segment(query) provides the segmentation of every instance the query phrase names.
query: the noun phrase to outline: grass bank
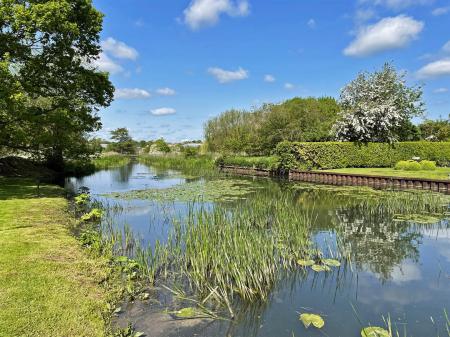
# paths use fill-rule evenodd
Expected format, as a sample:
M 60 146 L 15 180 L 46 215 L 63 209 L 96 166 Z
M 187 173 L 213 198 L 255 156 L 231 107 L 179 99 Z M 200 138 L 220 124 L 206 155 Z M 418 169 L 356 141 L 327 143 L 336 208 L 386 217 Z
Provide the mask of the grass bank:
M 393 168 L 348 168 L 327 170 L 319 171 L 322 172 L 333 172 L 337 173 L 358 174 L 378 176 L 408 177 L 409 178 L 420 178 L 442 180 L 449 180 L 450 171 L 450 167 L 439 167 L 432 171 L 426 170 L 414 171 L 396 170 Z
M 108 300 L 101 283 L 108 278 L 108 268 L 106 260 L 99 258 L 94 259 L 87 256 L 76 239 L 71 235 L 70 226 L 74 224 L 74 220 L 68 212 L 68 203 L 61 188 L 50 185 L 42 185 L 38 190 L 33 180 L 0 177 L 0 336 L 104 336 L 107 328 L 103 315 Z
M 132 160 L 129 156 L 117 154 L 106 154 L 88 161 L 71 161 L 66 163 L 65 172 L 64 172 L 66 176 L 80 176 L 92 174 L 96 171 L 112 168 L 120 167 L 128 164 Z
M 214 171 L 215 168 L 214 163 L 212 156 L 206 155 L 187 157 L 183 155 L 144 155 L 139 157 L 139 162 L 143 164 L 150 165 L 158 169 L 169 170 L 167 169 L 178 170 L 189 175 L 211 175 Z
M 262 169 L 277 170 L 279 167 L 279 158 L 275 156 L 258 157 L 244 156 L 225 156 L 216 160 L 216 164 L 219 165 L 244 167 Z

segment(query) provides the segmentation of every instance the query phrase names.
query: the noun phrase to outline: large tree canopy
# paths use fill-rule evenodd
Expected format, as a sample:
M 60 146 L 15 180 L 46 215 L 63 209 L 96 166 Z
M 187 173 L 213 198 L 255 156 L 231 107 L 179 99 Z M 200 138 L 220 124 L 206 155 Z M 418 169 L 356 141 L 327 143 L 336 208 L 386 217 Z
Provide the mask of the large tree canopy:
M 338 116 L 339 106 L 333 98 L 326 97 L 318 98 L 300 98 L 296 97 L 278 104 L 265 104 L 260 108 L 250 112 L 246 111 L 230 110 L 208 121 L 205 126 L 205 137 L 210 150 L 224 152 L 244 152 L 248 154 L 270 154 L 279 142 L 286 140 L 293 141 L 325 141 L 331 138 L 330 131 Z
M 92 5 L 91 0 L 0 0 L 0 146 L 28 152 L 47 159 L 49 165 L 56 169 L 62 169 L 63 158 L 81 158 L 90 153 L 86 135 L 90 132 L 97 130 L 102 126 L 96 113 L 99 108 L 109 105 L 113 96 L 113 88 L 106 73 L 97 72 L 93 64 L 100 54 L 99 38 L 103 17 Z
M 334 127 L 334 133 L 339 140 L 361 142 L 394 142 L 402 138 L 402 133 L 412 117 L 422 115 L 424 111 L 424 105 L 422 101 L 422 91 L 420 87 L 408 87 L 405 82 L 405 74 L 399 74 L 391 64 L 385 64 L 381 70 L 370 73 L 361 73 L 341 91 L 340 102 L 342 110 L 341 117 Z

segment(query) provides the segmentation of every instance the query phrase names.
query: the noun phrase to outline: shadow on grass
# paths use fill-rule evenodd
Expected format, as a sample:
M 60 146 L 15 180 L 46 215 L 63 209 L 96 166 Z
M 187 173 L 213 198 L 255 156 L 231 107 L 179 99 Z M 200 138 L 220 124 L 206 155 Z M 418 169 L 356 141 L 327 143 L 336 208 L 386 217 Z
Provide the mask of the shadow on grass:
M 12 178 L 0 177 L 0 200 L 17 199 L 29 199 L 43 197 L 51 198 L 52 197 L 59 197 L 64 196 L 64 189 L 58 186 L 40 183 L 36 179 L 24 178 Z

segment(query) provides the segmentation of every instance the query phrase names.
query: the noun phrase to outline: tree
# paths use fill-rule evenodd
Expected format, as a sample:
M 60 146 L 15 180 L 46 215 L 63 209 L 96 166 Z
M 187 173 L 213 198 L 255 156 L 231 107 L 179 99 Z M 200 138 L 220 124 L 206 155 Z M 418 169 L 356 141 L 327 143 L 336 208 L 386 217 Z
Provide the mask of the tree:
M 134 154 L 136 151 L 136 143 L 129 134 L 128 128 L 118 128 L 110 132 L 112 137 L 110 138 L 116 142 L 109 145 L 111 149 L 122 154 Z
M 108 106 L 113 98 L 113 89 L 107 74 L 97 71 L 94 64 L 100 53 L 99 38 L 103 17 L 92 5 L 91 0 L 0 0 L 0 101 L 5 102 L 0 105 L 0 146 L 11 149 L 24 151 L 46 160 L 49 167 L 59 171 L 63 169 L 65 159 L 75 158 L 80 159 L 88 157 L 91 152 L 87 135 L 101 127 L 100 119 L 96 114 L 99 108 Z
M 157 151 L 165 153 L 167 153 L 171 152 L 171 150 L 169 146 L 166 141 L 162 138 L 155 140 L 153 144 L 156 147 Z
M 423 138 L 427 140 L 434 141 L 450 141 L 450 120 L 439 119 L 437 120 L 427 120 L 421 124 L 419 126 Z
M 407 123 L 412 117 L 422 115 L 424 111 L 424 104 L 422 100 L 422 87 L 408 87 L 405 82 L 405 73 L 399 74 L 392 65 L 386 63 L 381 70 L 370 73 L 361 73 L 341 91 L 340 102 L 342 111 L 339 121 L 334 125 L 333 132 L 337 139 L 344 141 L 365 142 L 396 142 L 399 138 L 399 134 L 402 124 Z

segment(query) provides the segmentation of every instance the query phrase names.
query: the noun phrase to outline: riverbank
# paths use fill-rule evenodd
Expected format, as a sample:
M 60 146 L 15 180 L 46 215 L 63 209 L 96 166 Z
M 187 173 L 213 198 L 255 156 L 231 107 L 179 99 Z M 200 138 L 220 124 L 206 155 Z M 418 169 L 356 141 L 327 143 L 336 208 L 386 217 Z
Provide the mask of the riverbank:
M 75 225 L 75 220 L 68 212 L 68 203 L 64 196 L 64 189 L 51 185 L 41 185 L 38 190 L 34 180 L 15 178 L 0 178 L 0 269 L 0 336 L 104 336 L 108 326 L 102 315 L 107 306 L 108 296 L 101 284 L 108 278 L 109 272 L 107 261 L 101 258 L 92 258 L 85 253 L 75 237 L 71 235 L 70 228 Z
M 434 170 L 407 171 L 405 170 L 397 170 L 393 168 L 348 168 L 327 170 L 317 171 L 320 172 L 328 172 L 350 174 L 356 174 L 372 176 L 380 176 L 416 178 L 422 179 L 443 180 L 450 180 L 450 167 L 438 167 Z

